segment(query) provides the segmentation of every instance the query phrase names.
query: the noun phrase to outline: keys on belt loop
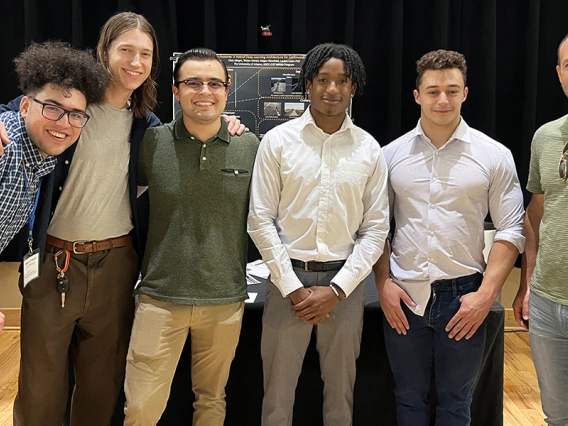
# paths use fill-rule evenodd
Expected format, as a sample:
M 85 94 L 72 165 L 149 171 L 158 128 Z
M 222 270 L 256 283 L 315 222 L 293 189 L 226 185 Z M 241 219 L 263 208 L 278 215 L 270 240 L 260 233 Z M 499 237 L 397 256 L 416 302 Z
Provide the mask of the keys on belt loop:
M 69 289 L 69 279 L 65 276 L 65 272 L 68 270 L 70 258 L 70 251 L 66 249 L 58 251 L 54 256 L 55 266 L 58 273 L 57 278 L 57 286 L 58 290 L 61 294 L 61 307 L 64 308 L 66 295 Z M 65 252 L 65 262 L 62 268 L 59 266 L 58 261 L 59 256 Z

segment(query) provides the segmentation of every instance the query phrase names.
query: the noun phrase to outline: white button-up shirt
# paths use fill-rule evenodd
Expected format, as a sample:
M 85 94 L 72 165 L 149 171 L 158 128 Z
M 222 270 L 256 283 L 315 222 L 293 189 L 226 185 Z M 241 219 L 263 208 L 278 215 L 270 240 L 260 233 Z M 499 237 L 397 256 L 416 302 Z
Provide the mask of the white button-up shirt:
M 393 238 L 390 266 L 393 281 L 404 288 L 417 305 L 414 309 L 416 314 L 423 315 L 430 296 L 430 284 L 437 280 L 455 278 L 485 271 L 484 250 L 484 221 L 489 211 L 496 230 L 494 240 L 508 241 L 516 246 L 521 253 L 524 249 L 523 222 L 524 213 L 523 198 L 511 152 L 507 148 L 480 132 L 471 128 L 462 120 L 450 140 L 438 150 L 425 135 L 419 122 L 416 128 L 383 148 L 389 171 L 389 197 L 396 228 Z
M 353 124 L 347 115 L 339 131 L 329 136 L 316 126 L 308 108 L 301 117 L 278 126 L 267 133 L 260 144 L 252 177 L 250 209 L 248 220 L 248 232 L 258 248 L 270 272 L 271 280 L 285 296 L 303 286 L 293 270 L 290 259 L 325 262 L 346 259 L 346 263 L 332 280 L 348 296 L 370 272 L 373 265 L 381 255 L 389 227 L 386 165 L 378 142 L 369 134 Z

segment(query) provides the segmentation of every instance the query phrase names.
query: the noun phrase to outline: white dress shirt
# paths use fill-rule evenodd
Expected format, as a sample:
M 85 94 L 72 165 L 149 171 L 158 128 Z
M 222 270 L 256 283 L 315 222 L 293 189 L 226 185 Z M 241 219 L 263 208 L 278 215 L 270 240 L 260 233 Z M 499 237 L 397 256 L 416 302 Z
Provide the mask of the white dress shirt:
M 300 118 L 281 124 L 267 133 L 260 144 L 252 178 L 248 231 L 269 269 L 272 280 L 284 297 L 303 286 L 293 270 L 290 259 L 325 262 L 346 259 L 346 263 L 332 280 L 348 296 L 370 272 L 373 265 L 382 253 L 389 227 L 386 165 L 378 142 L 369 134 L 353 124 L 347 115 L 339 131 L 329 136 L 317 127 L 308 108 Z
M 393 281 L 404 288 L 417 305 L 414 309 L 416 314 L 423 315 L 431 293 L 430 284 L 436 280 L 453 278 L 484 272 L 486 266 L 483 255 L 484 243 L 484 221 L 489 211 L 496 230 L 494 241 L 503 240 L 514 244 L 522 253 L 525 243 L 523 232 L 523 198 L 512 155 L 508 149 L 479 131 L 471 128 L 462 119 L 450 140 L 438 150 L 425 135 L 419 122 L 416 128 L 383 148 L 389 171 L 389 197 L 396 228 L 393 238 L 390 266 Z

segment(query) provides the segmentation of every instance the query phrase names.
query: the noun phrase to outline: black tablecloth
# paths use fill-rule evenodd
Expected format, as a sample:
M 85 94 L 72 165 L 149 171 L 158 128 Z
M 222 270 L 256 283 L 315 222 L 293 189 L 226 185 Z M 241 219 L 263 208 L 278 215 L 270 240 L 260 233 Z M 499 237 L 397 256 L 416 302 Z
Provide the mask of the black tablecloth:
M 354 399 L 354 426 L 368 425 L 396 426 L 396 414 L 393 378 L 387 358 L 382 328 L 382 314 L 372 276 L 365 281 L 367 292 L 360 358 L 357 362 L 357 374 Z M 261 322 L 265 290 L 265 284 L 249 285 L 249 292 L 259 293 L 255 303 L 246 305 L 240 339 L 226 391 L 227 413 L 225 426 L 259 426 L 263 391 L 262 368 L 260 353 Z M 504 320 L 504 309 L 500 304 L 494 303 L 488 317 L 488 332 L 483 366 L 476 389 L 472 406 L 472 426 L 503 426 Z M 296 392 L 296 400 L 294 410 L 294 426 L 322 426 L 322 395 L 323 385 L 320 375 L 317 353 L 313 339 L 308 349 Z M 190 371 L 190 343 L 188 339 L 181 357 L 174 380 L 167 408 L 159 422 L 160 426 L 191 425 L 193 394 L 191 390 Z M 117 417 L 116 425 L 121 424 Z M 430 397 L 435 400 L 435 394 Z

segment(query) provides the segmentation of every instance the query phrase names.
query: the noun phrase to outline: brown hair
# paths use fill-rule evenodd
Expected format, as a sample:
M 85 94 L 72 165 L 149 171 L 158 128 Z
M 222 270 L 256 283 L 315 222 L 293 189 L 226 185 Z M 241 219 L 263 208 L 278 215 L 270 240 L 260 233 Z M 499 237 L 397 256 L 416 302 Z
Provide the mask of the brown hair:
M 464 55 L 454 51 L 442 50 L 430 51 L 424 55 L 416 62 L 417 68 L 416 90 L 418 90 L 425 72 L 429 70 L 437 70 L 458 69 L 462 74 L 465 85 L 466 83 L 467 67 Z
M 97 58 L 113 79 L 108 64 L 108 51 L 113 41 L 124 33 L 130 30 L 137 29 L 149 36 L 153 44 L 152 67 L 150 75 L 131 95 L 131 108 L 135 117 L 141 118 L 154 109 L 157 104 L 157 86 L 156 79 L 159 73 L 159 53 L 156 33 L 154 29 L 147 19 L 141 15 L 130 12 L 122 12 L 111 17 L 102 28 L 97 46 Z

